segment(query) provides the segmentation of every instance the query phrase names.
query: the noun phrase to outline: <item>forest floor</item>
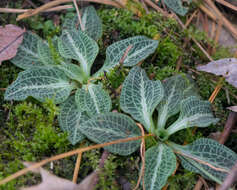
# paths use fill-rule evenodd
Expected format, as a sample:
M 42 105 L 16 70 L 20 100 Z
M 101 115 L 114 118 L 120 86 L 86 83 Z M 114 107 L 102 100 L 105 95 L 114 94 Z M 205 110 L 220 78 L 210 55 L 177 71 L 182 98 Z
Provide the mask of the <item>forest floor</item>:
M 100 52 L 96 59 L 97 65 L 93 66 L 93 72 L 102 65 L 105 58 L 105 49 L 112 43 L 126 38 L 138 35 L 144 35 L 159 41 L 158 47 L 154 55 L 149 57 L 141 65 L 152 79 L 162 80 L 177 73 L 187 73 L 194 79 L 200 95 L 204 100 L 208 100 L 219 83 L 220 77 L 195 70 L 196 66 L 206 64 L 210 61 L 191 38 L 195 38 L 204 48 L 214 60 L 236 56 L 235 51 L 236 46 L 231 48 L 223 47 L 208 36 L 205 26 L 203 31 L 197 29 L 204 25 L 200 20 L 197 26 L 197 18 L 184 29 L 180 25 L 174 18 L 168 18 L 153 10 L 141 16 L 134 13 L 131 7 L 127 9 L 119 9 L 105 5 L 95 4 L 96 11 L 103 23 L 103 37 L 98 41 Z M 81 147 L 93 145 L 91 141 L 87 140 L 72 146 L 67 138 L 67 134 L 60 129 L 57 118 L 59 107 L 50 101 L 42 103 L 32 98 L 28 98 L 23 101 L 4 101 L 5 89 L 14 81 L 21 70 L 9 61 L 4 61 L 0 67 L 0 180 L 24 168 L 21 161 L 29 161 L 34 162 Z M 140 163 L 139 150 L 131 155 L 126 157 L 110 154 L 106 161 L 104 169 L 96 188 L 102 190 L 132 189 L 136 184 L 139 173 Z M 230 112 L 232 112 L 226 108 L 237 104 L 237 89 L 224 81 L 222 87 L 212 103 L 214 115 L 221 120 L 215 125 L 204 128 L 198 128 L 194 135 L 191 128 L 179 132 L 174 138 L 176 143 L 191 142 L 200 137 L 211 137 L 218 138 L 223 130 Z M 57 12 L 43 13 L 16 22 L 17 13 L 0 13 L 0 26 L 13 24 L 34 32 L 44 39 L 48 39 L 60 34 L 62 30 L 61 25 L 65 19 L 75 14 L 74 8 Z M 199 176 L 180 167 L 175 175 L 168 178 L 169 190 L 193 190 Z M 99 149 L 83 153 L 78 179 L 78 183 L 96 169 L 102 154 L 103 150 Z M 58 176 L 71 180 L 77 156 L 72 156 L 46 165 L 46 168 Z M 0 187 L 1 190 L 15 190 L 21 187 L 39 183 L 40 176 L 29 173 Z M 0 1 L 0 7 L 23 9 L 32 8 L 42 5 L 42 1 L 34 0 L 16 0 L 12 1 Z M 111 94 L 121 85 L 125 77 L 121 71 L 115 71 L 108 75 L 107 80 L 103 82 L 106 89 Z M 235 128 L 226 141 L 225 145 L 237 153 L 237 134 Z M 181 21 L 186 22 L 197 8 L 196 6 L 190 6 L 189 12 L 186 16 L 180 17 Z M 113 110 L 120 110 L 118 94 L 112 98 Z M 199 18 L 205 19 L 204 12 Z M 215 185 L 208 181 L 209 187 Z M 230 13 L 235 18 L 235 12 Z M 228 45 L 232 45 L 232 40 Z

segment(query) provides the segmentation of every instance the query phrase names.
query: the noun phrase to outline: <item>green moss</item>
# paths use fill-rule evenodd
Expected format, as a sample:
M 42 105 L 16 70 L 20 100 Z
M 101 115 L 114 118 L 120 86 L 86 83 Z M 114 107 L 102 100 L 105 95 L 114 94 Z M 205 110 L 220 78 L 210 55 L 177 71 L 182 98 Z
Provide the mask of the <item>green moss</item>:
M 178 173 L 174 176 L 169 177 L 168 182 L 169 186 L 169 190 L 188 190 L 193 189 L 197 181 L 196 175 L 193 173 L 186 170 L 180 169 Z
M 109 155 L 108 159 L 106 159 L 104 166 L 104 167 L 100 173 L 99 174 L 99 181 L 97 185 L 96 184 L 96 189 L 100 190 L 101 189 L 105 189 L 118 190 L 120 189 L 118 185 L 115 180 L 116 180 L 117 175 L 116 174 L 116 168 L 118 167 L 118 163 L 115 162 L 116 158 L 116 156 L 114 155 Z
M 46 156 L 48 157 L 54 155 L 67 151 L 69 148 L 69 143 L 67 139 L 67 134 L 63 133 L 57 126 L 54 119 L 57 114 L 58 110 L 56 106 L 50 101 L 45 102 L 47 103 L 41 104 L 36 104 L 29 102 L 24 102 L 16 105 L 6 104 L 4 106 L 5 110 L 9 110 L 9 118 L 5 125 L 1 126 L 1 130 L 0 137 L 1 141 L 0 150 L 1 150 L 0 157 L 0 168 L 5 168 L 1 174 L 1 178 L 5 177 L 17 171 L 22 168 L 21 161 L 33 161 L 40 160 Z M 20 179 L 14 180 L 7 184 L 4 188 L 8 190 L 13 189 L 13 186 L 21 186 L 27 181 L 25 177 L 22 181 L 20 177 Z
M 163 65 L 163 66 L 167 65 L 171 66 L 175 66 L 178 59 L 182 54 L 182 53 L 178 46 L 173 42 L 172 41 L 169 37 L 167 37 L 159 43 L 157 50 L 157 57 L 156 61 L 158 65 Z
M 169 19 L 162 17 L 159 13 L 150 11 L 149 14 L 143 14 L 143 16 L 138 18 L 138 17 L 134 15 L 131 11 L 123 9 L 117 9 L 114 8 L 110 9 L 99 9 L 98 14 L 102 20 L 103 21 L 104 35 L 111 35 L 111 31 L 113 31 L 117 30 L 119 33 L 119 37 L 130 37 L 136 35 L 145 35 L 151 38 L 159 36 L 164 29 L 165 28 L 169 28 L 174 31 L 177 29 L 177 24 L 174 19 Z M 113 34 L 111 37 L 114 38 Z

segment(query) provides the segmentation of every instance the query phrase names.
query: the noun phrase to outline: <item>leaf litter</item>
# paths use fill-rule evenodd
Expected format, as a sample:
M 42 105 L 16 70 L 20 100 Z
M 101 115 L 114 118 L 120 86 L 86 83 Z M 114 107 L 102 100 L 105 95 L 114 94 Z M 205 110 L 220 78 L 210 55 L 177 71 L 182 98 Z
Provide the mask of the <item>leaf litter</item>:
M 18 47 L 22 43 L 23 39 L 23 34 L 25 31 L 25 29 L 23 29 L 17 26 L 10 24 L 9 24 L 5 26 L 6 27 L 0 26 L 0 66 L 2 61 L 8 60 L 12 58 L 16 55 Z

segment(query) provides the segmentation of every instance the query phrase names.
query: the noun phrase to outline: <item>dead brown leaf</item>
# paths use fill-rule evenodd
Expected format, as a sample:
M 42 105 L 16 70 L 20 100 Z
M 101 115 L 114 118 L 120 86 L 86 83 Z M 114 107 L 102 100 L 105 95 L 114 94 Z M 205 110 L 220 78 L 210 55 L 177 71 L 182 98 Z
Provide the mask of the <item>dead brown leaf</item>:
M 233 106 L 226 108 L 234 112 L 237 112 L 237 106 Z
M 222 59 L 215 61 L 209 62 L 208 64 L 200 66 L 197 67 L 197 70 L 212 73 L 219 76 L 223 76 L 226 80 L 228 82 L 232 85 L 237 88 L 237 59 L 235 58 L 224 58 L 226 59 Z
M 26 31 L 19 27 L 11 24 L 9 24 L 4 27 L 0 26 L 0 66 L 2 61 L 7 60 L 12 58 L 16 55 L 17 51 L 17 49 L 22 42 L 23 38 L 23 33 Z
M 95 182 L 94 184 L 95 178 L 99 177 L 98 176 L 98 172 L 97 170 L 93 172 L 83 180 L 80 184 L 76 184 L 66 179 L 58 177 L 52 174 L 46 170 L 41 167 L 30 171 L 32 171 L 34 173 L 40 173 L 42 180 L 42 182 L 38 185 L 28 187 L 24 188 L 21 188 L 21 190 L 93 190 L 95 186 Z M 27 167 L 31 166 L 31 165 L 35 163 L 27 162 L 22 163 Z

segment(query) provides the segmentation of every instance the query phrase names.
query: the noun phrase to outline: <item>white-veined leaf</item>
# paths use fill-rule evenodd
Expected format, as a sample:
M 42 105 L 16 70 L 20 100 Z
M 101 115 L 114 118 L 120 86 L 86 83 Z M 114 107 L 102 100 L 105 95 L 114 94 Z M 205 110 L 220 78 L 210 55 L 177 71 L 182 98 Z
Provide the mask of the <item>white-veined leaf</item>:
M 70 82 L 69 78 L 61 71 L 57 69 L 52 67 L 48 68 L 38 67 L 39 68 L 34 68 L 26 70 L 20 73 L 19 74 L 17 79 L 6 89 L 5 96 L 5 100 L 23 100 L 30 96 L 35 98 L 40 101 L 45 101 L 46 98 L 53 99 L 56 104 L 64 101 L 69 97 L 71 90 L 75 87 Z
M 184 146 L 176 145 L 174 144 L 173 148 L 181 160 L 181 163 L 184 168 L 190 171 L 201 174 L 205 178 L 213 180 L 220 184 L 221 184 L 234 165 L 237 161 L 237 154 L 223 145 L 214 140 L 205 138 L 201 138 L 189 145 Z
M 82 83 L 84 79 L 84 74 L 80 67 L 77 65 L 69 63 L 65 63 L 61 65 L 57 65 L 56 67 L 63 71 L 64 71 L 65 75 L 66 75 L 71 79 L 75 80 Z
M 104 89 L 103 91 L 102 85 L 88 84 L 90 85 L 85 86 L 82 88 L 77 90 L 75 97 L 76 102 L 79 109 L 87 112 L 88 115 L 92 117 L 93 116 L 101 113 L 105 113 L 110 111 L 112 106 L 111 100 L 109 95 Z
M 153 190 L 160 190 L 166 183 L 168 177 L 172 174 L 176 167 L 176 158 L 171 148 L 163 144 L 159 144 L 148 149 L 145 153 L 145 172 L 144 177 L 145 185 L 146 189 Z
M 50 49 L 48 43 L 44 41 L 40 40 L 39 40 L 37 44 L 37 48 L 40 61 L 45 65 L 47 66 L 48 65 L 55 65 L 55 63 L 53 57 L 52 57 Z
M 84 139 L 85 137 L 79 130 L 80 127 L 82 123 L 88 120 L 89 120 L 89 118 L 85 112 L 80 112 L 80 111 L 77 107 L 76 103 L 75 102 L 75 98 L 74 96 L 70 96 L 60 107 L 59 122 L 59 124 L 62 130 L 67 132 L 68 134 L 69 141 L 74 145 Z
M 87 7 L 82 9 L 82 25 L 83 25 L 85 30 L 84 32 L 89 36 L 95 40 L 97 41 L 102 35 L 102 24 L 101 20 L 98 16 L 94 7 L 93 6 L 89 6 Z M 63 24 L 63 28 L 69 30 L 76 29 L 78 26 L 78 30 L 81 30 L 80 25 L 78 20 L 78 16 L 76 14 L 71 18 L 67 18 Z
M 83 32 L 75 30 L 64 30 L 61 36 L 58 40 L 58 46 L 60 54 L 65 58 L 74 59 L 80 62 L 80 65 L 85 74 L 89 76 L 91 67 L 98 53 L 99 48 L 96 42 Z
M 158 113 L 159 111 L 158 124 L 158 128 L 164 128 L 167 120 L 170 117 L 176 114 L 180 111 L 180 104 L 182 100 L 189 96 L 193 95 L 197 95 L 196 89 L 195 89 L 193 81 L 188 76 L 184 75 L 176 75 L 166 79 L 162 82 L 164 89 L 164 97 L 160 103 L 157 107 Z
M 136 124 L 132 119 L 125 115 L 118 113 L 104 113 L 106 114 L 101 114 L 97 115 L 88 121 L 83 123 L 80 128 L 80 131 L 85 135 L 91 140 L 97 143 L 103 143 L 126 138 L 139 136 L 141 135 L 139 127 Z M 141 141 L 137 140 L 138 141 L 133 141 L 122 143 L 112 145 L 104 147 L 107 150 L 113 153 L 115 153 L 121 155 L 128 155 L 132 153 L 138 149 L 140 145 Z
M 97 41 L 102 35 L 102 24 L 101 20 L 98 16 L 94 7 L 93 6 L 89 6 L 84 9 L 83 10 L 82 23 L 85 28 L 85 32 L 92 38 Z
M 120 105 L 122 110 L 127 113 L 131 114 L 133 118 L 141 122 L 144 126 L 149 132 L 154 128 L 154 126 L 152 118 L 152 114 L 154 110 L 159 103 L 162 99 L 164 94 L 164 90 L 162 85 L 160 81 L 151 81 L 147 76 L 144 70 L 139 67 L 134 67 L 126 78 L 123 84 L 122 90 L 120 98 Z
M 127 38 L 127 39 L 116 42 L 109 46 L 106 50 L 106 58 L 105 62 L 103 66 L 97 73 L 98 74 L 104 71 L 108 71 L 115 66 L 118 65 L 125 52 L 130 45 L 132 45 L 132 46 L 124 60 L 123 65 L 126 66 L 133 66 L 137 64 L 141 61 L 145 59 L 151 54 L 154 52 L 158 45 L 158 41 L 150 39 L 144 36 L 134 36 L 136 37 Z
M 180 0 L 164 0 L 164 3 L 171 9 L 176 13 L 182 16 L 184 16 L 187 12 L 188 10 L 189 9 L 183 6 L 183 2 Z
M 38 50 L 37 49 L 37 45 L 38 41 L 43 40 L 36 35 L 30 32 L 25 32 L 24 35 L 23 41 L 21 45 L 19 46 L 16 56 L 10 61 L 13 63 L 17 66 L 23 69 L 27 69 L 38 66 L 43 66 L 43 64 L 39 58 Z
M 190 127 L 195 127 L 193 126 L 202 127 L 206 127 L 212 124 L 213 124 L 217 123 L 219 119 L 215 118 L 214 117 L 212 113 L 211 106 L 210 102 L 201 100 L 197 97 L 195 96 L 191 96 L 182 101 L 180 111 L 180 115 L 178 120 L 170 126 L 167 130 L 168 134 L 170 135 L 180 130 Z

